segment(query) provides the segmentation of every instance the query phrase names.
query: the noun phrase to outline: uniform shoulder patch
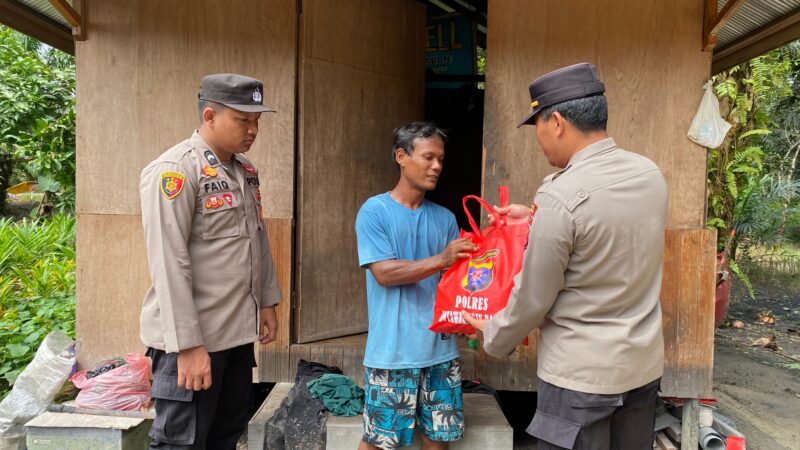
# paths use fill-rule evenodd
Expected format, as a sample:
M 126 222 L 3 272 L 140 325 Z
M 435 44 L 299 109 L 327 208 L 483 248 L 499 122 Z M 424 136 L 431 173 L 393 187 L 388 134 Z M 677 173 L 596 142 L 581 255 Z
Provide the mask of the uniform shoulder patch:
M 185 176 L 182 173 L 169 171 L 161 173 L 160 182 L 161 191 L 167 199 L 171 200 L 178 196 L 184 187 Z

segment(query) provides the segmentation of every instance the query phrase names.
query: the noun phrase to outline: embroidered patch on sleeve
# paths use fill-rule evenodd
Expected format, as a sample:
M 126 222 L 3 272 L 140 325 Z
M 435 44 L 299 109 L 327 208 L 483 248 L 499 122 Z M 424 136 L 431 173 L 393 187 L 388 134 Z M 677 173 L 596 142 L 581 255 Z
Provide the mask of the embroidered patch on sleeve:
M 176 172 L 162 172 L 160 182 L 162 192 L 167 199 L 171 200 L 178 196 L 183 189 L 185 177 L 183 174 Z

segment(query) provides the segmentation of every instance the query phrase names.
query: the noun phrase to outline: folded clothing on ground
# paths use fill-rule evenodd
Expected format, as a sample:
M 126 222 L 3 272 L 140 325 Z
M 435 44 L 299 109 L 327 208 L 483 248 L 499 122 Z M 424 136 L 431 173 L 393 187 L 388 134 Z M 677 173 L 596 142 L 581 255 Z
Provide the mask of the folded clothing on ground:
M 340 416 L 354 416 L 360 413 L 363 409 L 364 390 L 356 385 L 349 377 L 339 374 L 331 374 L 329 373 L 307 383 L 307 386 L 313 397 L 321 400 L 326 409 L 335 415 Z

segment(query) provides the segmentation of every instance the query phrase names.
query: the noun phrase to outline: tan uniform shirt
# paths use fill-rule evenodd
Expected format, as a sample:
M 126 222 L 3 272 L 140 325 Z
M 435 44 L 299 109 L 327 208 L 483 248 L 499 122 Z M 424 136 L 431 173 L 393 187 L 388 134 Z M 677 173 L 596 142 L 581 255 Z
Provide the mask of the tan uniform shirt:
M 534 327 L 540 326 L 541 337 L 538 347 L 538 377 L 561 388 L 596 394 L 618 394 L 649 383 L 662 375 L 664 351 L 659 297 L 661 282 L 665 219 L 668 200 L 666 184 L 657 166 L 645 157 L 619 149 L 612 138 L 592 144 L 575 154 L 564 170 L 546 177 L 535 198 L 537 206 L 521 271 L 517 276 L 507 307 L 485 324 L 484 347 L 488 353 L 497 356 L 509 354 Z
M 229 164 L 220 164 L 204 140 L 195 132 L 191 138 L 175 146 L 145 167 L 141 174 L 141 207 L 150 270 L 153 283 L 145 298 L 141 315 L 141 339 L 147 346 L 171 352 L 202 345 L 210 352 L 228 349 L 257 340 L 259 309 L 277 304 L 280 300 L 280 293 L 262 216 L 258 173 L 252 164 L 241 155 L 236 155 Z

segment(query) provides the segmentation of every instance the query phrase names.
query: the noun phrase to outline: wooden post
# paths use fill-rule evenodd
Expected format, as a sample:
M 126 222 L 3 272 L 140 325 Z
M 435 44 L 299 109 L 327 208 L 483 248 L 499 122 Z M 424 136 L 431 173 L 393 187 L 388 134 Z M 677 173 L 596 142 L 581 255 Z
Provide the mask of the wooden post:
M 685 399 L 683 404 L 682 417 L 681 446 L 681 450 L 697 450 L 699 443 L 699 408 L 700 408 L 698 399 Z

